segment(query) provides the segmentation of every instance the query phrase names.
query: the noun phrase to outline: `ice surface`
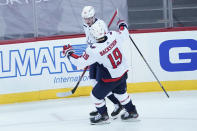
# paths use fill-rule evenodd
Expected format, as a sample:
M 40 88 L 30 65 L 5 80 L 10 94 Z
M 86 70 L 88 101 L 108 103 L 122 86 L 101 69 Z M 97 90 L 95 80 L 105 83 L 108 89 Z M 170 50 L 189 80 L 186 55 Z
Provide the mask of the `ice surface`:
M 168 99 L 163 92 L 149 93 L 142 93 L 130 94 L 134 104 L 136 105 L 140 118 L 139 116 L 140 122 L 123 122 L 119 119 L 115 120 L 111 120 L 111 123 L 106 125 L 90 125 L 89 120 L 89 112 L 95 109 L 94 107 L 90 98 L 91 97 L 68 98 L 52 100 L 45 100 L 37 102 L 19 103 L 16 104 L 0 105 L 0 131 L 197 131 L 197 91 L 179 91 L 175 92 L 169 92 L 170 98 Z M 108 109 L 110 114 L 113 109 L 113 104 L 107 99 L 107 103 Z

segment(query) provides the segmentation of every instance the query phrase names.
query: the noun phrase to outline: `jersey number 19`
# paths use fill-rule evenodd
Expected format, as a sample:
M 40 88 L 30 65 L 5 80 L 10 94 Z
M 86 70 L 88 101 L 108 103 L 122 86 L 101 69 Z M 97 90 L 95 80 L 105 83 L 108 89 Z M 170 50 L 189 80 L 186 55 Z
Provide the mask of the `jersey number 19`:
M 122 61 L 122 55 L 119 49 L 117 48 L 115 48 L 112 52 L 112 53 L 108 55 L 108 57 L 114 69 L 118 67 L 118 65 L 120 65 Z

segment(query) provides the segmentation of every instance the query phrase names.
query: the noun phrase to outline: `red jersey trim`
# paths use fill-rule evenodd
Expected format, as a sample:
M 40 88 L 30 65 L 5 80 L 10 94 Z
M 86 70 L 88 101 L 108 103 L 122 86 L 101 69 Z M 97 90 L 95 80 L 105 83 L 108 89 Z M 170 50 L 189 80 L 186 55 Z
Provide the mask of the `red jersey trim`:
M 99 103 L 95 103 L 96 106 L 98 106 L 102 104 L 103 102 Z
M 77 55 L 73 53 L 72 52 L 71 57 L 72 57 L 76 59 L 78 59 L 80 56 Z
M 121 79 L 128 71 L 128 69 L 122 76 L 115 78 L 107 79 L 103 79 L 102 77 L 102 81 L 105 82 L 115 82 Z
M 125 102 L 128 98 L 129 100 L 129 95 L 127 98 L 119 102 L 121 103 Z

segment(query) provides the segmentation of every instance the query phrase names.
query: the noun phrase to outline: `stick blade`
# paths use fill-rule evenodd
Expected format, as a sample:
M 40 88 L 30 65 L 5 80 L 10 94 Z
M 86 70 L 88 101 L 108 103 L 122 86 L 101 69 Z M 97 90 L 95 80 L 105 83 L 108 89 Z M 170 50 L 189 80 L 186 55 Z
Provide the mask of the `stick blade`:
M 60 92 L 55 95 L 58 97 L 65 97 L 69 96 L 73 94 L 72 91 L 68 91 L 70 92 Z

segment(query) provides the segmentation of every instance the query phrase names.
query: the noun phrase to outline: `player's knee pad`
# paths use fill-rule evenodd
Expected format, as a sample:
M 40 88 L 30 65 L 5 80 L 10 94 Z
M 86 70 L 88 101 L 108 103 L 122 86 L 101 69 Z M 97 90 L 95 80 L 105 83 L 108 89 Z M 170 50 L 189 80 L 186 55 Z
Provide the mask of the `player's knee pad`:
M 115 97 L 120 101 L 121 105 L 125 105 L 131 101 L 130 97 L 127 93 L 121 94 L 115 94 L 114 92 Z
M 91 95 L 91 97 L 93 102 L 97 108 L 103 107 L 105 104 L 105 100 L 103 99 L 99 99 L 94 96 L 92 92 Z
M 93 87 L 95 87 L 95 86 L 97 83 L 98 82 L 94 79 L 90 79 L 91 82 Z

